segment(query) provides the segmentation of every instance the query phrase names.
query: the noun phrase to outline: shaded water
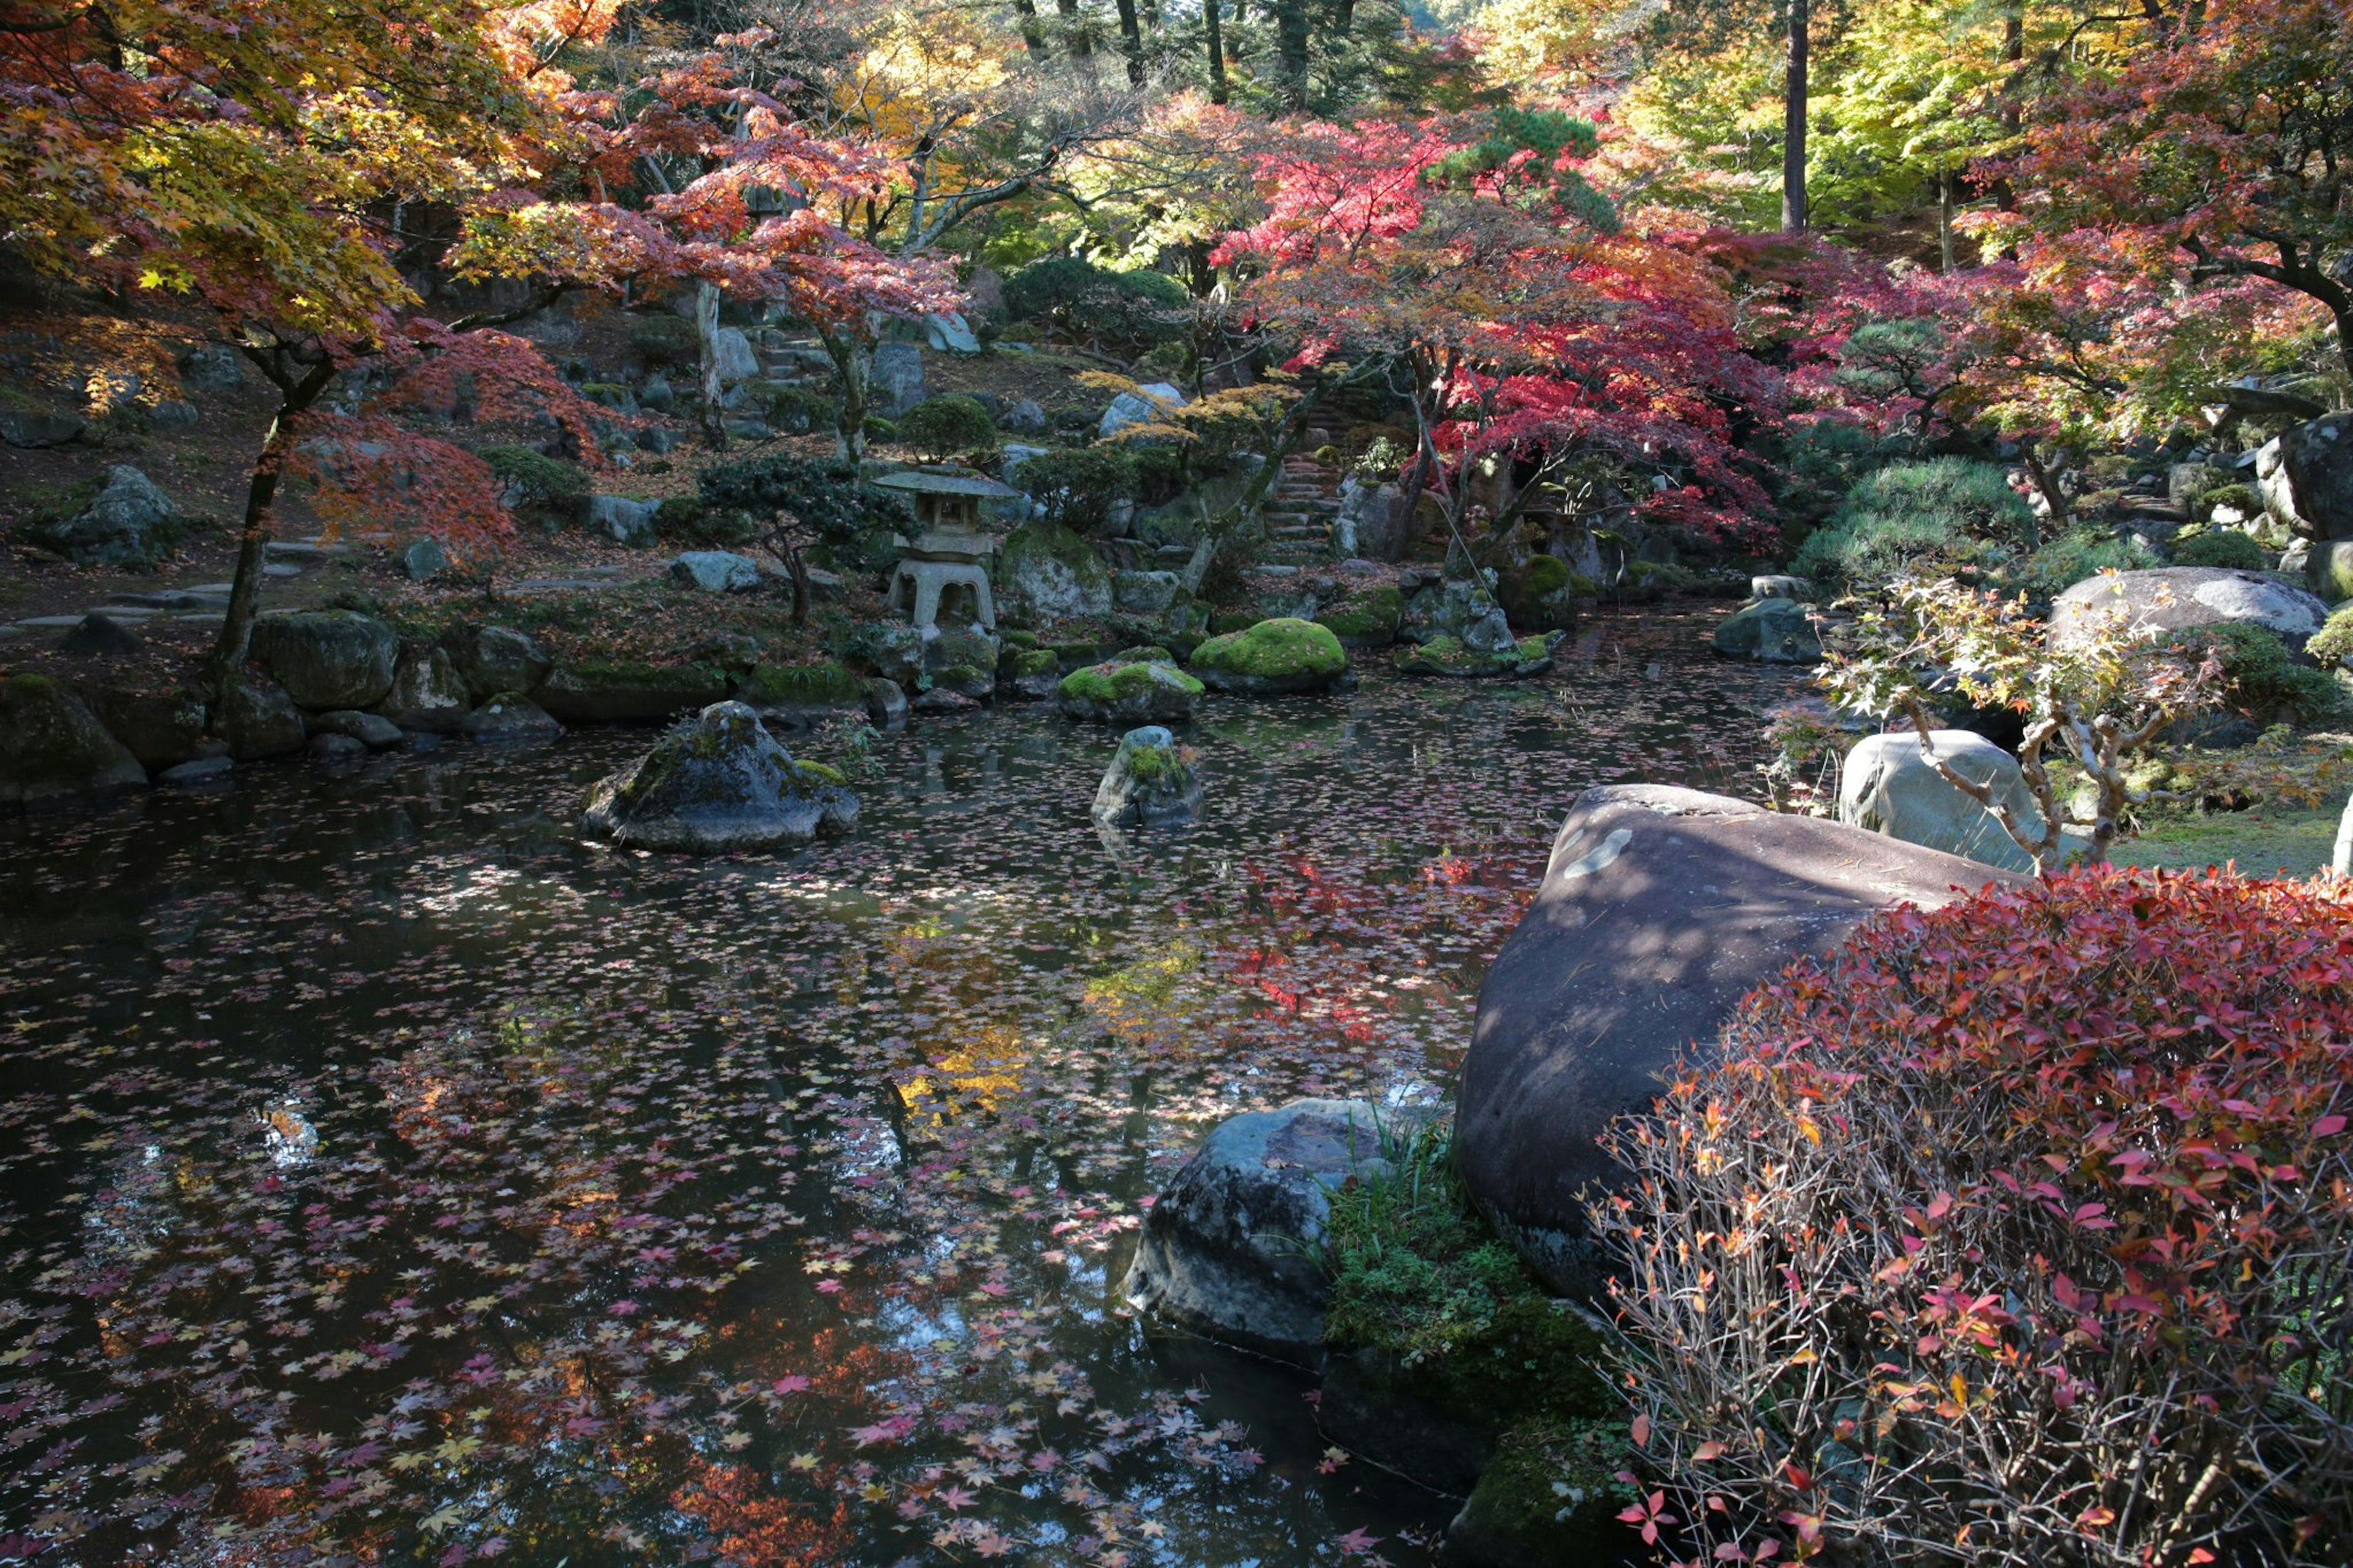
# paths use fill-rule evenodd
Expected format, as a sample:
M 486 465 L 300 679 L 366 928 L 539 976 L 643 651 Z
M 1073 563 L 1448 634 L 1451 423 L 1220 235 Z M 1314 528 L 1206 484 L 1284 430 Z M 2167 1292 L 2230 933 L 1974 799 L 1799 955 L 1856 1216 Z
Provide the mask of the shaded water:
M 1566 804 L 1589 784 L 1642 778 L 1751 792 L 1757 714 L 1795 678 L 1708 658 L 1702 615 L 1604 618 L 1543 682 L 1508 687 L 1367 681 L 1351 696 L 1256 704 L 1211 700 L 1192 730 L 1209 790 L 1200 826 L 1147 837 L 1099 835 L 1086 808 L 1116 736 L 1016 709 L 879 739 L 867 761 L 858 832 L 792 855 L 699 861 L 584 847 L 569 831 L 581 788 L 649 742 L 646 731 L 578 731 L 543 750 L 391 755 L 340 778 L 293 766 L 251 769 L 228 791 L 0 823 L 0 1556 L 61 1563 L 896 1562 L 1219 1564 L 1420 1562 L 1452 1506 L 1324 1449 L 1298 1378 L 1139 1326 L 1117 1294 L 1140 1207 L 1216 1119 L 1311 1092 L 1412 1100 L 1443 1093 L 1467 1041 L 1477 982 L 1525 900 Z

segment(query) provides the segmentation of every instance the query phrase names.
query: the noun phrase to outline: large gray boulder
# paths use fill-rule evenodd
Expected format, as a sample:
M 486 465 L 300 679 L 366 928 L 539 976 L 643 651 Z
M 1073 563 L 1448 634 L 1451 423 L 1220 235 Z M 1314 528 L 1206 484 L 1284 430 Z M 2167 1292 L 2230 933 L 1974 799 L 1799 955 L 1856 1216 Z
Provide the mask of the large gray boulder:
M 128 749 L 109 731 L 81 700 L 53 679 L 40 675 L 20 674 L 0 681 L 0 805 L 19 805 L 45 798 L 143 784 L 148 773 Z
M 1107 827 L 1176 826 L 1191 822 L 1197 816 L 1203 794 L 1202 784 L 1190 761 L 1168 730 L 1158 725 L 1144 725 L 1125 733 L 1101 782 L 1091 813 L 1096 822 Z
M 732 385 L 758 378 L 762 374 L 761 362 L 747 335 L 741 328 L 721 327 L 714 335 L 712 344 L 718 374 L 723 384 Z
M 445 635 L 444 644 L 473 699 L 480 702 L 504 692 L 528 692 L 539 685 L 553 667 L 551 659 L 529 635 L 505 626 L 468 626 Z
M 1400 560 L 1406 551 L 1409 514 L 1404 505 L 1401 488 L 1394 483 L 1373 484 L 1352 475 L 1342 480 L 1333 532 L 1335 547 L 1341 556 L 1388 563 Z
M 1111 572 L 1087 541 L 1064 526 L 1036 521 L 1016 529 L 1004 543 L 997 574 L 1000 587 L 1021 595 L 1036 615 L 1049 619 L 1106 615 L 1113 605 Z
M 1140 393 L 1125 392 L 1117 395 L 1106 408 L 1099 422 L 1098 437 L 1108 438 L 1134 426 L 1151 422 L 1162 416 L 1165 409 L 1185 406 L 1189 401 L 1182 391 L 1171 383 L 1144 384 Z
M 0 442 L 21 448 L 38 449 L 64 447 L 82 437 L 89 430 L 88 421 L 79 416 L 39 410 L 17 409 L 0 411 Z
M 1821 657 L 1820 640 L 1805 605 L 1792 598 L 1775 596 L 1755 600 L 1718 623 L 1712 635 L 1712 645 L 1717 653 L 1767 663 L 1817 664 Z
M 2257 450 L 2255 468 L 2257 487 L 2274 521 L 2295 532 L 2316 540 L 2353 538 L 2353 412 L 2339 411 L 2290 428 Z
M 906 342 L 885 342 L 874 350 L 870 378 L 870 400 L 875 410 L 887 417 L 895 417 L 926 399 L 922 346 Z
M 589 792 L 581 827 L 588 837 L 626 847 L 691 853 L 720 853 L 805 843 L 825 828 L 847 828 L 857 819 L 858 797 L 829 778 L 797 763 L 767 732 L 752 709 L 741 702 L 717 702 L 675 728 L 644 757 L 597 783 Z
M 1189 720 L 1205 686 L 1170 663 L 1154 659 L 1130 662 L 1109 662 L 1083 668 L 1060 679 L 1054 689 L 1062 715 L 1076 721 L 1129 725 L 1169 723 Z
M 727 696 L 726 678 L 701 665 L 642 665 L 629 662 L 589 660 L 554 669 L 528 695 L 559 722 L 645 722 L 668 720 L 686 710 L 700 710 Z
M 609 495 L 593 495 L 583 500 L 580 516 L 581 526 L 587 531 L 630 547 L 650 547 L 656 541 L 655 518 L 659 507 L 658 502 Z
M 367 709 L 383 700 L 391 687 L 400 650 L 399 638 L 387 623 L 356 611 L 326 609 L 261 620 L 253 626 L 251 654 L 274 676 L 299 706 L 312 710 Z
M 744 593 L 758 589 L 762 577 L 758 563 L 748 557 L 724 551 L 690 551 L 680 553 L 670 563 L 667 574 L 673 584 L 712 593 Z
M 2114 624 L 2150 640 L 2164 640 L 2173 633 L 2224 625 L 2261 626 L 2279 635 L 2291 657 L 2307 663 L 2304 643 L 2327 622 L 2328 606 L 2309 591 L 2276 577 L 2249 571 L 2200 567 L 2172 567 L 2103 574 L 2079 583 L 2062 593 L 2053 603 L 2049 632 L 2055 647 L 2081 646 Z
M 117 464 L 79 506 L 36 513 L 18 523 L 19 535 L 83 566 L 152 567 L 168 548 L 180 519 L 175 504 L 137 468 Z
M 1810 816 L 1773 813 L 1744 801 L 1670 786 L 1633 785 L 1588 789 L 1564 819 L 1537 896 L 1491 967 L 1480 994 L 1473 1043 L 1462 1067 L 1454 1149 L 1468 1191 L 1544 1281 L 1565 1294 L 1592 1293 L 1600 1273 L 1585 1233 L 1583 1189 L 1619 1176 L 1595 1140 L 1614 1118 L 1650 1104 L 1664 1073 L 1694 1041 L 1704 1052 L 1738 998 L 1799 956 L 1831 949 L 1873 914 L 1903 903 L 1932 908 L 2010 875 L 1979 863 Z
M 145 692 L 102 687 L 84 694 L 85 700 L 107 730 L 151 773 L 159 773 L 181 763 L 206 756 L 222 745 L 206 740 L 207 709 L 203 697 L 190 691 Z
M 1850 751 L 1841 773 L 1840 821 L 1849 826 L 2014 871 L 2031 872 L 2034 863 L 1986 809 L 1943 777 L 1923 754 L 1918 734 L 1906 732 L 1867 735 Z M 1987 788 L 2033 833 L 2043 820 L 2016 759 L 1991 741 L 1969 731 L 1940 729 L 1927 737 L 1938 758 L 1966 779 Z
M 459 734 L 473 703 L 469 688 L 454 659 L 443 647 L 428 645 L 416 645 L 403 649 L 391 688 L 378 708 L 378 713 L 403 730 L 441 734 Z
M 1391 1169 L 1382 1153 L 1380 1113 L 1366 1100 L 1302 1100 L 1273 1110 L 1242 1113 L 1218 1125 L 1147 1213 L 1124 1289 L 1131 1302 L 1185 1330 L 1301 1364 L 1320 1365 L 1330 1288 L 1318 1255 L 1330 1215 L 1330 1194 L 1353 1177 L 1367 1181 Z
M 459 731 L 471 739 L 491 742 L 549 740 L 561 733 L 562 723 L 528 700 L 511 692 L 491 697 L 466 715 Z
M 237 763 L 283 755 L 302 750 L 308 735 L 300 708 L 281 687 L 246 680 L 232 688 L 213 712 L 213 729 L 229 746 L 231 755 Z

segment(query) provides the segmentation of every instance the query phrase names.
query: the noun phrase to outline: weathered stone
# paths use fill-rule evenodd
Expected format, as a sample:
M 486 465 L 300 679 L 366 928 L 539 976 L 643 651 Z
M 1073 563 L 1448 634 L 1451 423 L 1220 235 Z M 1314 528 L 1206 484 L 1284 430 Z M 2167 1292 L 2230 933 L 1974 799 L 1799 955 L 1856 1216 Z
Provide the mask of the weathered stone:
M 1112 607 L 1112 577 L 1106 565 L 1087 541 L 1067 528 L 1040 521 L 1024 524 L 1008 536 L 1001 552 L 997 572 L 1000 587 L 1023 596 L 1035 615 L 1050 619 L 1105 615 Z
M 668 576 L 672 583 L 711 593 L 744 593 L 759 588 L 762 577 L 758 563 L 742 555 L 722 551 L 691 551 L 681 553 L 669 566 Z
M 446 548 L 436 539 L 421 535 L 406 542 L 395 555 L 396 566 L 404 577 L 416 582 L 428 581 L 447 571 L 451 563 Z
M 20 448 L 39 449 L 68 446 L 86 434 L 89 423 L 79 416 L 41 411 L 12 410 L 0 411 L 0 441 Z
M 2301 571 L 2317 596 L 2333 606 L 2353 598 L 2353 540 L 2337 540 L 2316 543 L 2299 539 L 2292 543 L 2289 553 L 2282 559 L 2283 571 Z
M 2155 641 L 2176 632 L 2224 625 L 2261 626 L 2279 636 L 2291 658 L 2307 662 L 2304 643 L 2322 627 L 2328 606 L 2308 591 L 2263 574 L 2221 568 L 2172 567 L 2101 574 L 2063 591 L 2053 604 L 2049 633 L 2055 647 L 2079 647 L 2106 626 L 2117 626 Z
M 1209 638 L 1196 647 L 1189 662 L 1192 673 L 1211 689 L 1245 695 L 1279 695 L 1325 691 L 1339 684 L 1348 673 L 1346 656 L 1336 637 L 1326 627 L 1291 616 L 1261 621 L 1244 630 Z
M 494 626 L 460 627 L 445 636 L 444 643 L 472 698 L 480 702 L 501 693 L 529 691 L 540 684 L 552 668 L 552 661 L 528 635 L 511 628 Z
M 527 699 L 512 692 L 491 696 L 465 716 L 459 732 L 484 742 L 549 739 L 562 732 L 561 722 Z
M 2329 540 L 2353 537 L 2353 412 L 2338 411 L 2288 429 L 2258 450 L 2255 466 L 2256 484 L 2271 516 L 2279 525 L 2309 538 Z
M 1192 821 L 1198 814 L 1204 788 L 1186 750 L 1179 747 L 1168 730 L 1155 724 L 1134 728 L 1124 735 L 1101 783 L 1091 813 L 1097 823 L 1108 827 L 1176 826 Z
M 1345 648 L 1378 648 L 1395 643 L 1402 620 L 1404 603 L 1402 594 L 1394 584 L 1383 584 L 1360 597 L 1350 598 L 1321 607 L 1313 619 L 1333 632 Z
M 168 767 L 156 775 L 154 781 L 157 784 L 184 788 L 196 787 L 226 782 L 235 767 L 234 761 L 227 755 L 216 755 L 194 759 Z
M 403 650 L 391 688 L 377 710 L 400 730 L 442 734 L 463 733 L 466 718 L 472 706 L 471 693 L 456 662 L 444 648 L 428 645 L 412 645 Z
M 202 697 L 185 691 L 144 693 L 101 687 L 86 694 L 86 701 L 101 722 L 150 773 L 164 771 L 186 761 L 202 757 L 221 743 L 206 740 L 207 710 Z
M 1124 392 L 1115 396 L 1099 420 L 1098 437 L 1107 438 L 1135 425 L 1148 423 L 1160 417 L 1165 408 L 1183 407 L 1190 401 L 1181 390 L 1169 383 L 1144 384 L 1139 392 Z
M 909 703 L 903 689 L 895 681 L 877 677 L 868 679 L 862 683 L 869 720 L 877 728 L 888 731 L 904 728 L 909 717 Z
M 923 319 L 926 342 L 935 351 L 966 355 L 978 354 L 982 346 L 961 313 L 928 314 Z
M 741 328 L 723 327 L 716 331 L 712 345 L 720 378 L 723 384 L 730 385 L 756 379 L 763 374 L 761 363 L 745 332 Z
M 312 734 L 308 744 L 308 753 L 312 760 L 324 763 L 349 763 L 365 755 L 368 750 L 366 743 L 355 737 L 331 731 L 323 731 Z
M 858 798 L 828 774 L 796 762 L 767 732 L 750 707 L 733 701 L 713 704 L 672 730 L 647 756 L 606 778 L 590 790 L 581 826 L 587 836 L 623 847 L 689 853 L 718 853 L 807 842 L 822 828 L 844 829 L 855 824 Z
M 1440 637 L 1419 645 L 1402 645 L 1391 655 L 1391 667 L 1400 674 L 1461 679 L 1527 678 L 1546 674 L 1552 667 L 1552 642 L 1546 637 L 1534 637 L 1505 644 L 1492 651 L 1481 651 L 1450 637 Z
M 609 495 L 593 495 L 583 500 L 579 521 L 584 529 L 629 547 L 651 547 L 656 542 L 655 516 L 659 510 L 659 502 Z
M 1686 789 L 1642 785 L 1588 789 L 1565 817 L 1536 898 L 1490 969 L 1480 995 L 1474 1043 L 1463 1065 L 1454 1149 L 1468 1191 L 1545 1282 L 1566 1294 L 1594 1290 L 1598 1267 L 1586 1238 L 1582 1190 L 1620 1174 L 1595 1142 L 1611 1119 L 1648 1105 L 1664 1073 L 1695 1042 L 1703 1054 L 1736 1000 L 1798 956 L 1831 948 L 1873 913 L 1904 902 L 1930 908 L 2010 875 L 1978 863 L 1836 824 Z
M 1392 483 L 1371 484 L 1352 475 L 1342 480 L 1333 531 L 1334 545 L 1341 556 L 1386 563 L 1399 561 L 1406 552 L 1409 514 L 1403 502 L 1401 488 Z
M 531 695 L 537 703 L 560 722 L 639 722 L 670 719 L 686 709 L 701 710 L 725 699 L 726 684 L 723 677 L 694 665 L 657 666 L 607 661 L 587 661 L 554 669 Z
M 80 700 L 47 676 L 22 674 L 0 680 L 0 805 L 16 805 L 47 798 L 145 784 L 148 773 L 130 751 L 115 738 Z
M 1176 572 L 1155 571 L 1118 571 L 1112 574 L 1113 605 L 1119 609 L 1140 614 L 1157 614 L 1166 611 L 1174 603 L 1181 587 L 1181 578 Z
M 102 613 L 94 612 L 83 616 L 79 623 L 66 632 L 58 644 L 60 651 L 75 655 L 105 657 L 137 653 L 144 645 L 143 639 L 128 626 Z
M 1810 579 L 1785 574 L 1767 574 L 1750 576 L 1749 595 L 1753 600 L 1781 599 L 1806 601 L 1814 598 L 1814 588 Z
M 870 378 L 870 395 L 872 406 L 886 417 L 895 417 L 926 399 L 922 346 L 913 343 L 885 342 L 874 350 Z
M 1016 434 L 1043 436 L 1050 430 L 1050 422 L 1041 405 L 1030 398 L 1018 398 L 1008 405 L 998 420 L 1002 427 Z
M 167 399 L 159 402 L 150 410 L 147 416 L 150 426 L 156 429 L 183 429 L 194 426 L 201 420 L 200 411 L 194 403 L 183 400 Z
M 151 568 L 168 546 L 178 521 L 178 510 L 171 500 L 136 468 L 120 464 L 111 468 L 104 482 L 79 509 L 68 515 L 38 513 L 17 524 L 20 535 L 52 551 L 79 565 Z
M 1400 631 L 1409 641 L 1425 642 L 1444 636 L 1460 641 L 1468 629 L 1497 607 L 1497 594 L 1487 583 L 1464 577 L 1448 577 L 1413 592 L 1405 601 Z
M 240 762 L 288 754 L 302 749 L 307 731 L 301 711 L 286 690 L 277 686 L 246 680 L 232 688 L 213 714 L 213 728 L 229 745 L 232 757 Z
M 2034 862 L 1986 808 L 1946 780 L 1922 754 L 1919 735 L 1910 732 L 1867 735 L 1850 751 L 1841 772 L 1840 820 L 1849 826 L 2014 871 L 2031 872 Z M 2014 757 L 1986 738 L 1963 730 L 1937 730 L 1927 736 L 1938 757 L 1957 773 L 1992 792 L 2031 832 L 2040 832 L 2042 817 Z
M 187 350 L 179 357 L 178 367 L 182 387 L 190 393 L 213 395 L 226 395 L 241 389 L 244 382 L 244 357 L 225 344 L 203 344 Z
M 1822 656 L 1820 637 L 1804 605 L 1787 597 L 1769 597 L 1751 603 L 1719 622 L 1712 634 L 1712 644 L 1717 653 L 1769 663 L 1817 664 Z
M 1156 661 L 1104 663 L 1082 668 L 1060 679 L 1054 689 L 1064 717 L 1085 721 L 1131 725 L 1176 723 L 1192 718 L 1194 703 L 1206 688 L 1169 662 Z M 1039 649 L 1040 655 L 1050 663 L 1052 654 Z
M 1330 1288 L 1318 1256 L 1330 1215 L 1330 1194 L 1351 1179 L 1388 1173 L 1390 1163 L 1381 1155 L 1380 1116 L 1369 1101 L 1304 1100 L 1230 1118 L 1215 1129 L 1159 1197 L 1145 1220 L 1124 1290 L 1134 1305 L 1191 1331 L 1304 1365 L 1320 1364 Z
M 384 699 L 391 686 L 400 650 L 398 638 L 389 625 L 370 616 L 348 610 L 326 610 L 260 620 L 254 627 L 251 643 L 253 657 L 270 671 L 298 705 L 311 710 L 366 709 Z
M 306 723 L 314 740 L 322 734 L 344 736 L 359 742 L 370 750 L 386 750 L 399 744 L 403 738 L 402 728 L 392 721 L 377 714 L 344 710 L 310 715 Z

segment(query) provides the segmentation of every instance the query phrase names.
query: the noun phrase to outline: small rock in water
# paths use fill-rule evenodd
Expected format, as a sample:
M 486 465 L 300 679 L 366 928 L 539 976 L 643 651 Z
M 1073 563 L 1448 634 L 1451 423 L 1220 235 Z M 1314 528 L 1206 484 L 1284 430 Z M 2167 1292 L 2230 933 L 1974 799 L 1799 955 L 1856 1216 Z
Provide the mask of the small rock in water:
M 1097 822 L 1111 826 L 1182 825 L 1195 819 L 1202 798 L 1202 787 L 1188 750 L 1179 748 L 1168 729 L 1156 725 L 1147 725 L 1127 731 L 1103 779 L 1092 813 Z
M 368 748 L 364 742 L 349 735 L 332 732 L 322 732 L 312 736 L 308 748 L 310 755 L 315 760 L 323 763 L 334 763 L 352 760 L 365 754 Z
M 403 731 L 390 720 L 377 714 L 344 710 L 329 711 L 311 716 L 309 721 L 314 742 L 321 736 L 348 737 L 371 750 L 384 750 L 399 745 Z
M 761 849 L 808 841 L 822 828 L 844 829 L 855 824 L 859 801 L 831 773 L 797 763 L 767 732 L 754 710 L 742 702 L 723 701 L 681 723 L 643 758 L 599 782 L 590 790 L 581 827 L 587 836 L 626 847 L 698 853 Z
M 232 759 L 227 756 L 214 756 L 191 760 L 164 770 L 156 778 L 157 784 L 177 787 L 188 787 L 226 780 L 235 768 Z

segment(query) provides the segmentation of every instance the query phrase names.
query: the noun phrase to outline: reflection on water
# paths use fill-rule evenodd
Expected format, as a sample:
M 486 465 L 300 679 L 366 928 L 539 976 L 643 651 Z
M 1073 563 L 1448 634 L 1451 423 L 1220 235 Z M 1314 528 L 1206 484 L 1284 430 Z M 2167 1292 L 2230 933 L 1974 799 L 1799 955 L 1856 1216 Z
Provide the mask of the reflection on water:
M 537 752 L 445 748 L 329 778 L 301 766 L 255 769 L 219 796 L 167 795 L 0 825 L 0 1555 L 60 1563 L 875 1563 L 1002 1557 L 1036 1563 L 1326 1564 L 1371 1537 L 1388 1562 L 1419 1562 L 1451 1507 L 1358 1466 L 1324 1467 L 1305 1383 L 1258 1363 L 1145 1331 L 1117 1296 L 1140 1206 L 1219 1117 L 1303 1094 L 1367 1094 L 1400 1107 L 1441 1093 L 1466 1043 L 1475 985 L 1530 889 L 1560 811 L 1588 784 L 1649 778 L 1746 789 L 1757 714 L 1793 678 L 1705 658 L 1700 616 L 1659 616 L 1589 630 L 1548 683 L 1515 687 L 1408 686 L 1375 677 L 1348 698 L 1208 705 L 1195 727 L 1209 801 L 1197 828 L 1104 842 L 1086 809 L 1117 737 L 1019 710 L 947 722 L 879 742 L 858 833 L 790 856 L 696 861 L 582 847 L 568 828 L 581 787 L 649 740 L 644 731 L 579 732 Z

